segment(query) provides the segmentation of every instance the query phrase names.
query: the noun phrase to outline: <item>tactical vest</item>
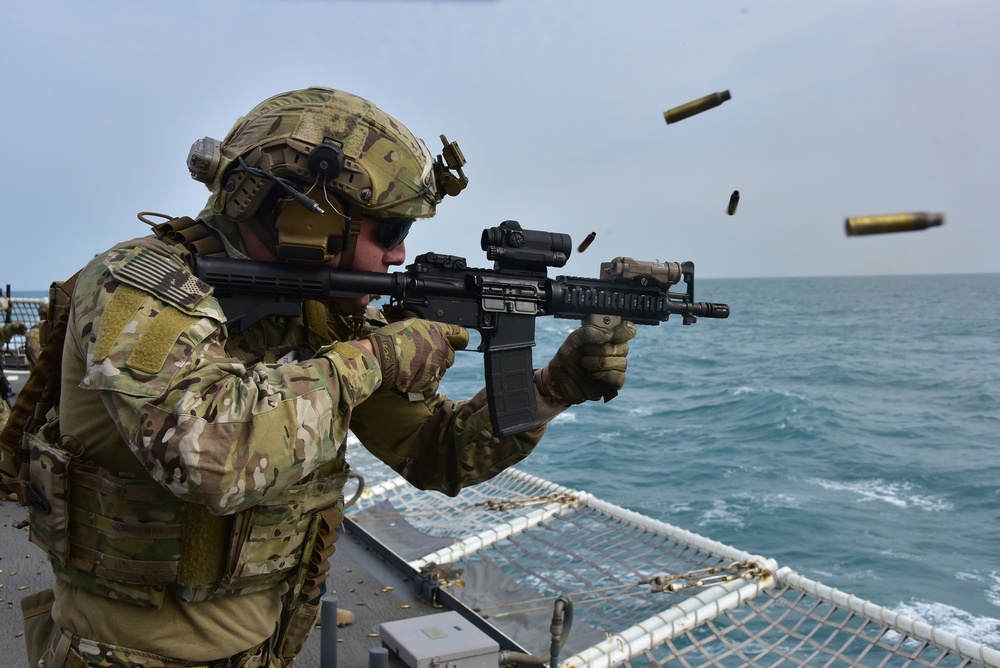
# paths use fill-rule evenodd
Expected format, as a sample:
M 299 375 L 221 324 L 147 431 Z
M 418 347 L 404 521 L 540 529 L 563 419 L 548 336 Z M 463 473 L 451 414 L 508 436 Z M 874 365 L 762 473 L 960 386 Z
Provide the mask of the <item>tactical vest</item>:
M 349 474 L 342 455 L 299 482 L 253 508 L 230 516 L 211 516 L 204 507 L 178 499 L 143 471 L 123 477 L 87 461 L 87 455 L 61 435 L 57 401 L 40 427 L 24 431 L 21 459 L 27 461 L 23 500 L 29 508 L 30 539 L 47 552 L 56 576 L 74 585 L 113 599 L 158 608 L 169 590 L 182 601 L 195 601 L 265 590 L 287 582 L 289 586 L 289 607 L 317 602 L 343 509 L 342 489 Z M 191 219 L 174 219 L 153 228 L 159 238 L 169 243 L 157 245 L 191 265 L 188 248 L 204 254 L 221 253 L 223 247 Z M 119 471 L 135 471 L 135 458 L 123 443 L 121 458 L 131 458 L 131 468 L 123 464 Z M 44 366 L 58 376 L 62 367 L 50 359 Z M 42 384 L 52 388 L 52 377 Z

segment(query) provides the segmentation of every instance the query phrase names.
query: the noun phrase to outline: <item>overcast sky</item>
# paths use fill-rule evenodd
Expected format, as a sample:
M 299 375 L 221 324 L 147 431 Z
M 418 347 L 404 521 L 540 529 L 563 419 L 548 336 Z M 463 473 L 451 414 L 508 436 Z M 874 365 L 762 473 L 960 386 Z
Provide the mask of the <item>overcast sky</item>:
M 193 141 L 206 135 L 221 139 L 239 116 L 272 94 L 315 84 L 338 88 L 369 98 L 439 150 L 439 134 L 458 141 L 468 161 L 469 189 L 441 204 L 437 218 L 418 224 L 407 243 L 409 257 L 429 250 L 466 256 L 473 267 L 489 264 L 478 245 L 482 229 L 512 218 L 526 228 L 569 233 L 577 243 L 593 230 L 597 240 L 557 273 L 596 277 L 600 262 L 621 255 L 650 260 L 695 261 L 699 278 L 999 272 L 1000 40 L 1000 2 L 953 0 L 700 1 L 474 0 L 207 0 L 170 2 L 5 0 L 0 7 L 0 125 L 3 139 L 1 281 L 18 290 L 45 289 L 115 242 L 147 233 L 134 214 L 144 210 L 191 216 L 202 208 L 208 191 L 189 177 L 184 160 Z M 847 238 L 843 230 L 845 216 L 912 211 L 943 212 L 945 225 L 922 232 Z M 668 127 L 662 111 L 707 94 L 729 89 L 733 98 L 721 106 Z M 736 216 L 725 214 L 732 190 L 742 193 Z

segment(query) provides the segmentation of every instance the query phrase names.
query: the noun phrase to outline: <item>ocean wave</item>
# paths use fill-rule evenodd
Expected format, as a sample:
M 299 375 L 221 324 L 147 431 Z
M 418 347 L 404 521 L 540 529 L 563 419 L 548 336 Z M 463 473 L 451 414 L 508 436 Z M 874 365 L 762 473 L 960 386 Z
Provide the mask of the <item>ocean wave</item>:
M 858 503 L 877 501 L 881 501 L 902 509 L 914 508 L 928 512 L 946 512 L 954 509 L 953 504 L 939 496 L 934 495 L 913 493 L 915 486 L 909 482 L 890 482 L 883 479 L 878 479 L 855 481 L 840 481 L 812 478 L 805 481 L 831 491 L 846 491 L 859 496 Z
M 894 611 L 922 621 L 964 638 L 995 647 L 1000 645 L 1000 619 L 982 615 L 976 615 L 947 604 L 919 599 L 913 599 L 908 602 L 891 607 Z M 898 638 L 898 634 L 891 633 L 887 639 L 892 642 L 892 636 Z
M 989 601 L 995 606 L 1000 607 L 1000 574 L 994 570 L 990 575 L 993 582 L 986 594 Z
M 736 496 L 735 498 L 744 499 L 760 510 L 765 511 L 779 509 L 796 509 L 802 507 L 802 503 L 799 498 L 791 494 L 780 492 L 775 493 L 769 492 L 757 493 L 747 492 Z
M 702 513 L 697 523 L 700 527 L 721 525 L 733 527 L 744 527 L 744 517 L 749 509 L 748 507 L 729 503 L 722 499 L 717 499 L 713 501 L 712 508 Z

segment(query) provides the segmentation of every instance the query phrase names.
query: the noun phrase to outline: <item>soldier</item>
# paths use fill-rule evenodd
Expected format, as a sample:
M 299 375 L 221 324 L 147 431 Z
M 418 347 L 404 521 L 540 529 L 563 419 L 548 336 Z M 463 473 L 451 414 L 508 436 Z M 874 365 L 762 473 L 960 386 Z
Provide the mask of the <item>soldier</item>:
M 416 486 L 455 495 L 464 487 L 486 480 L 529 455 L 546 428 L 503 438 L 493 437 L 484 392 L 458 403 L 437 392 L 439 381 L 469 337 L 461 327 L 410 318 L 387 318 L 363 298 L 304 302 L 301 317 L 271 315 L 243 330 L 229 322 L 209 287 L 191 274 L 193 253 L 381 272 L 405 261 L 404 239 L 414 219 L 431 217 L 445 194 L 457 195 L 467 183 L 400 123 L 361 97 L 326 88 L 308 88 L 270 97 L 239 120 L 221 143 L 203 139 L 193 147 L 188 166 L 212 193 L 197 219 L 179 218 L 154 226 L 154 235 L 119 244 L 91 261 L 76 277 L 63 349 L 59 414 L 29 436 L 32 487 L 46 498 L 29 504 L 32 538 L 48 552 L 55 575 L 53 593 L 32 596 L 25 609 L 29 660 L 44 650 L 44 666 L 289 666 L 314 626 L 336 529 L 342 520 L 346 430 L 352 429 L 364 446 Z M 596 399 L 622 387 L 633 324 L 624 323 L 611 333 L 583 326 L 572 333 L 546 368 L 536 371 L 536 400 L 544 424 L 570 405 Z M 51 616 L 41 611 L 54 596 Z
M 34 367 L 41 353 L 41 326 L 43 321 L 47 319 L 48 304 L 44 302 L 38 305 L 38 319 L 28 330 L 25 336 L 25 356 L 30 370 Z
M 0 346 L 5 346 L 15 335 L 25 336 L 27 332 L 27 327 L 21 322 L 14 321 L 3 324 L 0 328 Z M 10 308 L 10 302 L 6 297 L 0 296 L 0 313 L 6 313 Z
M 13 400 L 13 389 L 3 372 L 2 359 L 0 359 L 0 431 L 5 426 L 10 412 L 11 403 Z M 11 322 L 3 324 L 0 328 L 0 347 L 5 347 L 15 335 L 25 336 L 27 332 L 26 326 L 20 322 Z M 6 313 L 10 308 L 10 301 L 5 297 L 0 296 L 0 312 Z M 5 494 L 3 498 L 9 498 Z

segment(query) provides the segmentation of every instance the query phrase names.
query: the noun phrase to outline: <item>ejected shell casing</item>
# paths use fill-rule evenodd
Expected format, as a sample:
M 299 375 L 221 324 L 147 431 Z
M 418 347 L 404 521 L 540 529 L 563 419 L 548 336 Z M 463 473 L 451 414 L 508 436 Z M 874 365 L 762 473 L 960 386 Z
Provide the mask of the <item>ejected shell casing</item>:
M 684 119 L 720 105 L 725 101 L 731 99 L 729 89 L 721 92 L 717 92 L 685 104 L 668 110 L 663 113 L 667 124 L 670 124 Z
M 735 214 L 738 203 L 740 198 L 740 194 L 738 190 L 734 190 L 731 195 L 727 209 L 727 214 L 731 216 Z
M 590 245 L 596 237 L 596 232 L 590 232 L 587 236 L 578 246 L 577 251 L 580 253 L 584 252 Z
M 854 236 L 922 230 L 943 224 L 943 214 L 935 214 L 923 212 L 852 217 L 845 218 L 845 231 L 847 236 Z

